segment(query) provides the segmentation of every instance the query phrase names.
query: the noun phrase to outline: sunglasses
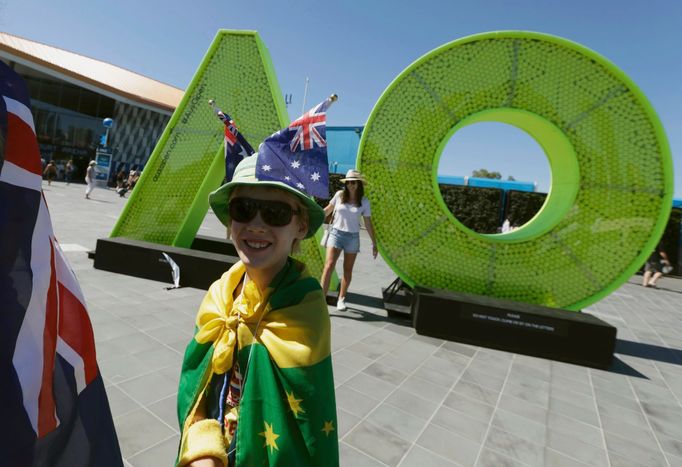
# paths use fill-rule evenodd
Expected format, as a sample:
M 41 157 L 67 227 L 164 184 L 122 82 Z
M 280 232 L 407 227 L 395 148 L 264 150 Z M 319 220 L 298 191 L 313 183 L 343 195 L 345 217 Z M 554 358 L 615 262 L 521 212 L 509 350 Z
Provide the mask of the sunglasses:
M 356 180 L 350 180 L 345 183 L 349 185 L 354 185 L 360 183 Z
M 268 225 L 274 227 L 280 227 L 288 225 L 291 222 L 293 215 L 301 214 L 301 210 L 296 210 L 287 203 L 280 201 L 260 200 L 244 197 L 235 197 L 229 201 L 228 209 L 230 217 L 234 220 L 241 223 L 247 223 L 254 219 L 259 211 L 263 221 Z

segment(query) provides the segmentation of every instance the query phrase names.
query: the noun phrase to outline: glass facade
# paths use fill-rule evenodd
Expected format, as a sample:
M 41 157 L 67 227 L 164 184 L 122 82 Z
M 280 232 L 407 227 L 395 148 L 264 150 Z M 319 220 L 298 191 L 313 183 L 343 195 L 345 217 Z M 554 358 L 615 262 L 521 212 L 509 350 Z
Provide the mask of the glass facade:
M 50 76 L 20 64 L 9 63 L 25 80 L 29 89 L 36 133 L 40 148 L 41 156 L 45 163 L 53 159 L 58 167 L 58 180 L 65 176 L 64 170 L 67 160 L 72 159 L 76 167 L 76 171 L 73 176 L 74 180 L 82 180 L 89 161 L 95 158 L 95 151 L 104 132 L 101 119 L 113 116 L 115 100 Z

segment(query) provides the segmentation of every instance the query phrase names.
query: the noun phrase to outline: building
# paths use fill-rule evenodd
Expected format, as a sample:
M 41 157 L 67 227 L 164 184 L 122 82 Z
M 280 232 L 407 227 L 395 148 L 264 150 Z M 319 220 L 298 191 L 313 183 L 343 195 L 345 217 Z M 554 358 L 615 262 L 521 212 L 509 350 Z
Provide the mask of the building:
M 144 165 L 155 146 L 171 115 L 184 94 L 182 90 L 108 63 L 6 33 L 0 32 L 0 58 L 25 79 L 29 87 L 36 132 L 44 161 L 55 160 L 62 176 L 66 161 L 72 159 L 77 168 L 74 179 L 82 179 L 88 162 L 95 158 L 95 152 L 105 131 L 102 122 L 104 118 L 114 118 L 115 125 L 109 136 L 108 145 L 113 151 L 113 172 L 121 168 L 128 169 Z

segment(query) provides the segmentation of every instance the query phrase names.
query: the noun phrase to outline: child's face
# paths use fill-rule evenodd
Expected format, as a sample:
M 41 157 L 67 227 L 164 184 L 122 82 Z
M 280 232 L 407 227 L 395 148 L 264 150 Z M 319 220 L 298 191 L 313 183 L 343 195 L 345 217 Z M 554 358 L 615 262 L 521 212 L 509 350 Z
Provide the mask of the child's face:
M 283 268 L 292 249 L 293 242 L 297 239 L 302 240 L 307 232 L 307 225 L 301 222 L 299 215 L 294 215 L 288 225 L 279 227 L 271 226 L 264 221 L 259 210 L 251 221 L 241 222 L 231 219 L 230 231 L 232 240 L 240 258 L 245 265 L 249 276 L 256 281 L 261 288 L 267 287 L 276 274 Z M 280 189 L 254 186 L 239 186 L 234 191 L 230 199 L 238 197 L 249 198 L 257 200 L 286 202 L 295 212 L 299 209 L 296 196 Z

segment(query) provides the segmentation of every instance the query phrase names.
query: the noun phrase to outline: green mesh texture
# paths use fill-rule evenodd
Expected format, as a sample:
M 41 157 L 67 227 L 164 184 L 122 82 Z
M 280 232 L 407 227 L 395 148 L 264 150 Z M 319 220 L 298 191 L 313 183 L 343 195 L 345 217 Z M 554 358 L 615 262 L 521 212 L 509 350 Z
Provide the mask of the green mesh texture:
M 672 200 L 672 161 L 663 129 L 645 97 L 625 75 L 606 59 L 579 45 L 553 36 L 526 32 L 496 32 L 467 37 L 442 46 L 417 60 L 393 81 L 374 108 L 363 133 L 359 154 L 359 165 L 371 184 L 372 215 L 381 254 L 406 283 L 497 297 L 559 308 L 576 310 L 595 302 L 622 284 L 643 264 L 663 232 Z M 468 230 L 451 215 L 438 193 L 436 181 L 439 149 L 450 130 L 464 119 L 488 109 L 521 109 L 543 118 L 561 130 L 575 150 L 579 171 L 575 196 L 563 216 L 546 223 L 535 236 L 505 240 L 504 235 L 486 236 Z M 561 182 L 561 174 L 552 173 L 554 183 Z M 529 222 L 543 222 L 540 214 Z
M 189 248 L 208 210 L 208 194 L 219 187 L 224 175 L 223 126 L 208 104 L 208 99 L 215 99 L 219 107 L 232 116 L 240 130 L 255 149 L 268 136 L 289 124 L 281 92 L 266 48 L 256 32 L 220 30 L 216 36 L 154 150 L 110 237 L 127 237 L 150 242 Z M 323 256 L 316 237 L 302 242 L 300 254 L 295 255 L 307 264 L 313 276 L 320 277 L 323 264 Z

